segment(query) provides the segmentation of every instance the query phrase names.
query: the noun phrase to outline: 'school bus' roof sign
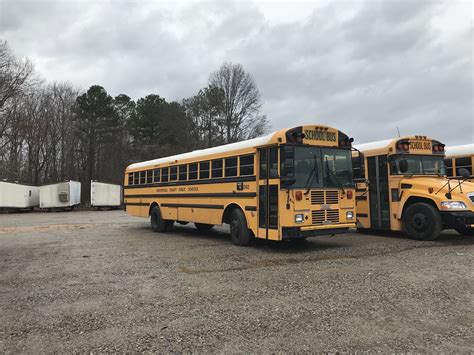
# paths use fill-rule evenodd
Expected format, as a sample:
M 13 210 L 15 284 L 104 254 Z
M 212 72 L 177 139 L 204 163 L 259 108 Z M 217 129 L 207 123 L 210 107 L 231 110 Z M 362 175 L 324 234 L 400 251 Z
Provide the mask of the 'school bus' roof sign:
M 402 137 L 386 140 L 362 144 L 355 146 L 356 149 L 364 153 L 375 154 L 379 154 L 377 150 L 387 150 L 388 152 L 382 154 L 401 154 L 399 153 L 408 154 L 434 154 L 443 155 L 445 144 L 426 136 L 408 136 L 406 137 Z

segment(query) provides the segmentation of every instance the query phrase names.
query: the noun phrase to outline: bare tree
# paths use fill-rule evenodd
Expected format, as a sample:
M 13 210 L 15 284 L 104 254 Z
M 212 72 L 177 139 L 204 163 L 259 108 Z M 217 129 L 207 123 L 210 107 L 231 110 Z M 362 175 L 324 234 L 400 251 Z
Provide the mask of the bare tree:
M 191 124 L 191 132 L 199 148 L 206 148 L 215 146 L 223 143 L 222 130 L 219 124 L 222 121 L 224 97 L 222 90 L 209 86 L 199 91 L 198 94 L 190 98 L 183 100 L 183 105 L 186 111 L 186 114 Z
M 26 90 L 29 83 L 27 80 L 31 78 L 33 71 L 33 64 L 27 59 L 22 60 L 16 57 L 9 49 L 6 41 L 0 41 L 0 112 L 7 102 L 10 99 L 20 94 Z
M 223 93 L 222 118 L 222 126 L 224 130 L 226 144 L 253 137 L 257 133 L 259 136 L 265 130 L 267 125 L 266 117 L 260 114 L 260 110 L 262 106 L 261 97 L 258 89 L 251 75 L 244 70 L 241 64 L 224 63 L 219 70 L 211 74 L 209 81 L 211 87 L 217 88 Z

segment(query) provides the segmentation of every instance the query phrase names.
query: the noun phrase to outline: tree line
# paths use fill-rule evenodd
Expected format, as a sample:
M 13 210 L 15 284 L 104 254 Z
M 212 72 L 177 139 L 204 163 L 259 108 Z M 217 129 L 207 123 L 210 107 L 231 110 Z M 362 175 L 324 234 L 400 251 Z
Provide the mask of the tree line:
M 135 101 L 126 94 L 111 96 L 101 85 L 94 85 L 85 91 L 76 88 L 73 84 L 60 82 L 46 83 L 35 70 L 32 61 L 16 56 L 5 40 L 0 42 L 0 179 L 35 185 L 47 184 L 71 179 L 81 181 L 83 200 L 87 202 L 90 192 L 90 179 L 121 184 L 125 167 L 131 163 L 253 138 L 262 135 L 268 128 L 267 117 L 261 113 L 262 103 L 259 91 L 251 75 L 239 64 L 225 63 L 209 76 L 208 85 L 196 94 L 179 102 L 169 101 L 154 92 Z

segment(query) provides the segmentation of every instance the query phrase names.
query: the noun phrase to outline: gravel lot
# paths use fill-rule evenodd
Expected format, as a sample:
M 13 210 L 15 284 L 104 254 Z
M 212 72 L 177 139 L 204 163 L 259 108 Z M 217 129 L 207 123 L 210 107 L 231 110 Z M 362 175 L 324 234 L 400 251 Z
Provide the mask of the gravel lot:
M 225 228 L 201 234 L 189 226 L 177 226 L 171 234 L 156 234 L 150 230 L 147 220 L 131 217 L 120 211 L 82 211 L 78 212 L 0 214 L 0 353 L 140 351 L 257 352 L 290 351 L 367 351 L 468 352 L 474 350 L 473 331 L 473 253 L 474 237 L 461 237 L 454 232 L 445 233 L 437 242 L 417 242 L 398 236 L 381 236 L 358 234 L 316 238 L 301 244 L 259 242 L 247 248 L 234 246 Z

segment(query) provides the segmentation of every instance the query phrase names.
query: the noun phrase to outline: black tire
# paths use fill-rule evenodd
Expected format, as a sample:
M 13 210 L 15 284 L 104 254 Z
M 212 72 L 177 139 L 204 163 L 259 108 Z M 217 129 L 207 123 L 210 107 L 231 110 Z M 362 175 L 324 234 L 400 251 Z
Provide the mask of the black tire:
M 454 228 L 459 234 L 469 236 L 474 236 L 474 228 L 467 227 L 463 226 L 458 226 Z
M 150 214 L 150 221 L 152 229 L 155 232 L 160 232 L 160 233 L 165 231 L 167 224 L 168 221 L 162 219 L 162 217 L 160 209 L 158 206 L 154 206 Z
M 437 209 L 426 203 L 415 203 L 407 208 L 402 219 L 404 231 L 412 239 L 429 241 L 430 240 L 436 240 L 440 235 L 442 228 L 442 221 Z
M 231 216 L 230 223 L 231 237 L 232 241 L 235 245 L 244 246 L 249 245 L 251 240 L 251 233 L 248 228 L 246 218 L 242 211 L 236 208 L 232 211 Z
M 199 223 L 195 222 L 194 224 L 197 229 L 201 231 L 204 231 L 212 229 L 215 226 L 211 224 Z

